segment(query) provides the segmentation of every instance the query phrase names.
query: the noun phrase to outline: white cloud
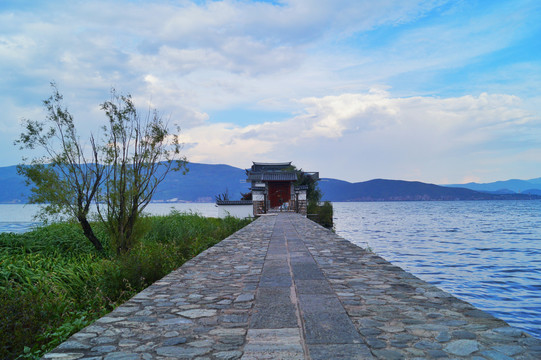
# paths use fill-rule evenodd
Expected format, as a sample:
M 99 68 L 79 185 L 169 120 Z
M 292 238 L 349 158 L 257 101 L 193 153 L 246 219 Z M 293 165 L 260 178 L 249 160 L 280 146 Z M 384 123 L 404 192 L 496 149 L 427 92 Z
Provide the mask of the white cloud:
M 306 106 L 304 114 L 282 122 L 273 122 L 242 127 L 225 124 L 216 124 L 190 129 L 184 134 L 186 143 L 196 143 L 186 149 L 188 156 L 203 162 L 221 163 L 226 162 L 242 167 L 254 160 L 270 160 L 278 158 L 296 158 L 299 162 L 317 170 L 318 164 L 326 169 L 324 176 L 343 178 L 356 181 L 379 177 L 415 179 L 432 177 L 432 181 L 437 182 L 444 178 L 458 183 L 464 175 L 455 173 L 458 167 L 468 169 L 472 176 L 491 176 L 485 172 L 492 161 L 506 152 L 528 152 L 537 140 L 526 133 L 533 127 L 541 124 L 541 118 L 524 110 L 520 100 L 515 96 L 492 94 L 441 99 L 428 97 L 393 98 L 389 93 L 379 90 L 364 94 L 345 94 L 320 98 L 310 98 L 299 101 Z M 502 170 L 513 165 L 503 160 L 497 164 Z M 534 160 L 531 156 L 525 163 L 531 164 Z M 513 142 L 504 142 L 509 137 L 514 138 Z
M 459 82 L 463 93 L 452 98 L 438 82 L 430 83 L 431 77 L 449 69 L 460 68 L 513 44 L 531 29 L 538 29 L 535 6 L 525 0 L 512 5 L 496 4 L 473 16 L 465 16 L 466 11 L 454 2 L 435 0 L 332 1 L 320 0 L 293 0 L 274 5 L 270 3 L 228 0 L 197 3 L 186 1 L 97 1 L 50 1 L 22 10 L 0 11 L 0 86 L 4 103 L 15 104 L 3 118 L 4 132 L 12 131 L 18 114 L 31 113 L 49 93 L 48 81 L 56 80 L 70 108 L 87 127 L 103 118 L 96 105 L 106 100 L 111 85 L 122 93 L 130 92 L 140 107 L 150 103 L 183 127 L 188 156 L 194 161 L 222 162 L 244 167 L 252 160 L 296 159 L 300 166 L 317 170 L 323 162 L 329 175 L 358 180 L 374 177 L 432 177 L 456 179 L 452 171 L 460 167 L 477 169 L 482 175 L 464 171 L 469 176 L 488 176 L 487 158 L 502 155 L 505 149 L 519 153 L 540 146 L 533 136 L 539 132 L 538 99 L 523 103 L 518 97 L 494 94 L 523 94 L 524 88 L 532 94 L 539 86 L 538 63 L 531 61 L 487 70 Z M 208 116 L 217 111 L 244 107 L 248 104 L 250 109 L 286 112 L 297 115 L 280 122 L 270 122 L 244 127 L 234 124 L 224 124 Z M 398 98 L 383 90 L 401 87 Z M 525 155 L 525 164 L 535 164 Z M 411 96 L 416 94 L 435 94 L 431 96 Z

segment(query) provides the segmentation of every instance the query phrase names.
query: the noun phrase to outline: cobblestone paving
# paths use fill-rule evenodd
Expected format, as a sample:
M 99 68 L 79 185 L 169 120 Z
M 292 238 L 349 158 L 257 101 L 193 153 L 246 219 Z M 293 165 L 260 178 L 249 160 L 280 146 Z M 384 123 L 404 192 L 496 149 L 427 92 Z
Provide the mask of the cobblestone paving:
M 426 359 L 434 358 L 479 359 L 541 359 L 541 341 L 444 292 L 296 214 L 280 214 L 276 216 L 264 216 L 187 263 L 93 324 L 76 334 L 44 357 L 44 359 L 101 359 L 105 360 L 152 359 L 218 359 L 222 360 L 285 359 Z

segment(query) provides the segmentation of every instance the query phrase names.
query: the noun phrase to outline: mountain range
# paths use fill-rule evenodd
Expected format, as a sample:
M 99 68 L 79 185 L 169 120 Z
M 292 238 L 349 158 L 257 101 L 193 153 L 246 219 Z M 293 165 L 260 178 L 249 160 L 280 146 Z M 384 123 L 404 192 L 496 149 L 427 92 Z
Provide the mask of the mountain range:
M 522 180 L 514 179 L 489 183 L 477 183 L 473 182 L 465 184 L 444 185 L 448 187 L 459 187 L 484 192 L 498 194 L 511 194 L 516 193 L 541 195 L 541 178 L 534 178 L 536 179 Z
M 541 178 L 526 181 L 522 180 L 511 180 L 485 184 L 474 183 L 442 186 L 437 185 L 411 181 L 377 179 L 364 182 L 353 183 L 341 180 L 329 178 L 321 178 L 319 185 L 324 195 L 322 200 L 337 201 L 397 201 L 434 200 L 484 200 L 507 199 L 541 199 Z M 239 199 L 242 193 L 249 192 L 249 184 L 245 182 L 246 177 L 245 170 L 227 165 L 214 165 L 189 163 L 189 172 L 185 175 L 179 172 L 171 172 L 158 189 L 153 199 L 154 201 L 169 202 L 214 202 L 216 195 L 227 192 L 232 200 Z M 0 203 L 26 203 L 30 192 L 23 180 L 17 173 L 15 166 L 0 167 Z

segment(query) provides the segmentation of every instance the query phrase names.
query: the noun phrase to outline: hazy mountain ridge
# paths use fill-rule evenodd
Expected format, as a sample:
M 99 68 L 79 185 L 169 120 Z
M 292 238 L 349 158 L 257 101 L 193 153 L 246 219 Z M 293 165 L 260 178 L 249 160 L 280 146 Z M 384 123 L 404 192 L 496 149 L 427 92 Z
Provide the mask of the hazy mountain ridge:
M 535 179 L 526 180 L 512 179 L 504 181 L 499 181 L 488 183 L 477 183 L 473 182 L 465 184 L 442 185 L 446 187 L 456 187 L 465 188 L 477 191 L 491 193 L 509 193 L 534 194 L 541 195 L 541 178 L 533 178 Z
M 511 180 L 494 183 L 493 187 L 481 187 L 488 184 L 464 184 L 452 186 L 442 186 L 413 181 L 376 179 L 364 182 L 351 183 L 346 181 L 329 178 L 322 178 L 319 183 L 324 195 L 322 200 L 337 201 L 408 201 L 431 200 L 480 200 L 541 198 L 534 195 L 541 195 L 541 178 L 526 181 L 520 180 Z M 228 191 L 230 199 L 235 200 L 240 198 L 240 193 L 249 192 L 249 184 L 245 182 L 246 177 L 245 170 L 227 165 L 214 165 L 189 163 L 189 172 L 185 175 L 179 172 L 172 172 L 160 186 L 154 197 L 154 201 L 168 202 L 214 202 L 216 195 Z M 30 192 L 23 179 L 17 174 L 15 166 L 0 167 L 0 203 L 26 203 Z M 523 185 L 528 183 L 531 195 L 519 194 L 513 191 L 501 194 L 487 193 L 491 191 L 498 192 L 505 188 L 516 189 L 515 185 Z M 481 192 L 466 187 L 480 185 Z M 500 184 L 506 185 L 501 188 Z
M 320 186 L 324 195 L 324 200 L 337 201 L 443 201 L 466 200 L 509 200 L 513 199 L 520 200 L 524 199 L 541 198 L 535 195 L 515 194 L 492 194 L 480 192 L 465 188 L 444 187 L 437 185 L 413 181 L 392 180 L 378 179 L 363 182 L 353 183 L 332 179 L 321 179 Z

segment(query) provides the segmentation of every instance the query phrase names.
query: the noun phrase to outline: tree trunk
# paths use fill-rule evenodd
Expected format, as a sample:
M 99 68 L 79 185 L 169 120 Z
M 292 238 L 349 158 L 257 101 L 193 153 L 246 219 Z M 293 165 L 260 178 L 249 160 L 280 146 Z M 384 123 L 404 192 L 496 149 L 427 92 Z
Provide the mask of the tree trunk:
M 82 217 L 78 217 L 79 222 L 83 230 L 85 237 L 87 237 L 97 250 L 101 253 L 104 251 L 103 247 L 99 239 L 95 236 L 91 227 L 86 217 Z

